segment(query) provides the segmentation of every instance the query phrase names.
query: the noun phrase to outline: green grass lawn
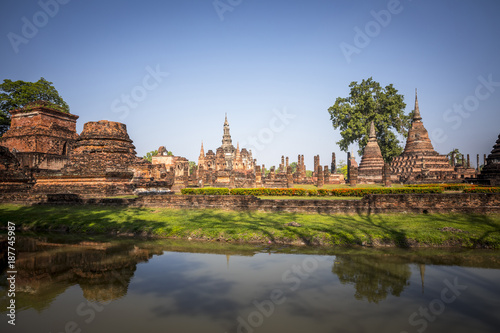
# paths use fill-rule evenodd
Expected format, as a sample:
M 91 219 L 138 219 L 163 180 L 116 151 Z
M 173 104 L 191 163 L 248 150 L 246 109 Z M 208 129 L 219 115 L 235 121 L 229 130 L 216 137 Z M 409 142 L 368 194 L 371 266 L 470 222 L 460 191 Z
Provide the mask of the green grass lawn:
M 95 234 L 116 232 L 137 234 L 146 233 L 153 236 L 225 241 L 300 244 L 315 245 L 389 245 L 401 247 L 418 246 L 444 246 L 500 248 L 500 215 L 432 214 L 415 215 L 411 214 L 343 215 L 281 213 L 245 212 L 214 210 L 180 210 L 164 208 L 137 208 L 102 206 L 25 206 L 10 204 L 0 204 L 0 226 L 5 227 L 8 221 L 14 222 L 18 230 L 23 228 L 41 231 L 63 230 L 75 234 L 91 233 Z M 293 221 L 299 223 L 301 227 L 284 226 Z M 442 227 L 452 231 L 441 231 Z

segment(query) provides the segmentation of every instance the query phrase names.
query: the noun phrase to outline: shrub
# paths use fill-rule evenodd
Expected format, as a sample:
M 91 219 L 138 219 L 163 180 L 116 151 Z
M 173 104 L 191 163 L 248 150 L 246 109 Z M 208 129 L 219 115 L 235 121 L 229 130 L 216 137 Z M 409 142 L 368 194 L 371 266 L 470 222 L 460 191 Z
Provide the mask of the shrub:
M 316 196 L 318 195 L 318 191 L 314 189 L 310 189 L 312 190 L 307 190 L 307 195 L 310 196 Z
M 452 183 L 450 184 L 405 184 L 404 187 L 425 188 L 435 187 L 439 187 L 443 188 L 444 191 L 459 191 L 468 188 L 474 187 L 475 185 L 463 183 Z
M 500 193 L 500 187 L 472 187 L 470 188 L 464 188 L 463 193 Z
M 359 197 L 369 194 L 391 194 L 414 193 L 443 193 L 443 187 L 434 186 L 436 187 L 414 187 L 392 188 L 360 188 L 324 189 L 317 189 L 308 190 L 300 188 L 238 188 L 230 190 L 226 188 L 204 188 L 194 189 L 190 188 L 182 189 L 181 193 L 185 195 L 243 195 L 266 196 L 336 196 Z
M 181 194 L 186 195 L 229 195 L 229 189 L 225 188 L 199 188 L 195 189 L 189 188 L 184 188 L 186 189 L 181 189 Z

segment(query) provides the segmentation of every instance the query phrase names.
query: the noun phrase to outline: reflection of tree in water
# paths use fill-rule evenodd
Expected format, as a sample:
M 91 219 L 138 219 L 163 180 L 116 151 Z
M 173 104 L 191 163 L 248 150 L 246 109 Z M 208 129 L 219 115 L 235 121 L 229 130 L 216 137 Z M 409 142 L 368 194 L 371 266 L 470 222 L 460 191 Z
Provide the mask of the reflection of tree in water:
M 365 299 L 370 302 L 378 303 L 379 301 L 383 300 L 390 294 L 395 296 L 399 296 L 405 287 L 409 285 L 409 280 L 411 273 L 409 265 L 396 257 L 382 256 L 363 256 L 337 255 L 332 271 L 336 274 L 342 284 L 354 284 L 356 291 L 355 298 L 359 300 Z

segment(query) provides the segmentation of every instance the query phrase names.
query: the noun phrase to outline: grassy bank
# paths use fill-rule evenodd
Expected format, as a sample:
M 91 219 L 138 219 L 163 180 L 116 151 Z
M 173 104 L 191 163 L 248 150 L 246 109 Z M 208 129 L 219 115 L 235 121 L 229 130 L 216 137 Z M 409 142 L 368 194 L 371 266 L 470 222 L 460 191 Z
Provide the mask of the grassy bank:
M 245 212 L 214 210 L 177 210 L 165 208 L 139 208 L 88 206 L 25 206 L 9 204 L 0 204 L 0 226 L 5 227 L 8 221 L 16 223 L 16 228 L 41 231 L 63 231 L 71 233 L 117 233 L 151 235 L 153 236 L 220 241 L 275 243 L 317 245 L 341 245 L 394 246 L 402 247 L 423 246 L 485 247 L 500 249 L 500 215 L 431 214 L 427 215 L 397 214 L 355 215 L 339 215 Z M 297 222 L 300 226 L 286 226 L 291 222 Z

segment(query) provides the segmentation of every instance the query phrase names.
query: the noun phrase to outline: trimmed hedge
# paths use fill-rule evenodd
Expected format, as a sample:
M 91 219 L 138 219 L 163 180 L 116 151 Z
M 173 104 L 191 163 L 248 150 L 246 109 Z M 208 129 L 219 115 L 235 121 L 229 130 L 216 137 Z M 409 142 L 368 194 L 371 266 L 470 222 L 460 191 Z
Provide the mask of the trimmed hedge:
M 476 185 L 461 183 L 452 183 L 450 184 L 405 184 L 404 187 L 413 187 L 424 188 L 435 187 L 439 187 L 443 188 L 444 191 L 459 191 L 476 186 Z
M 470 188 L 466 188 L 462 191 L 465 193 L 500 193 L 500 187 L 472 187 Z
M 308 191 L 304 189 L 298 188 L 245 188 L 247 189 L 241 188 L 237 188 L 235 189 L 231 189 L 230 192 L 231 195 L 243 195 L 266 196 L 304 196 L 308 195 Z
M 360 197 L 369 194 L 394 194 L 417 193 L 443 193 L 443 187 L 404 187 L 402 188 L 358 188 L 336 189 L 317 189 L 309 190 L 298 188 L 238 188 L 230 190 L 226 188 L 202 188 L 194 189 L 188 188 L 180 190 L 183 195 L 243 195 L 266 196 L 337 196 Z
M 229 189 L 227 188 L 195 188 L 197 189 L 189 188 L 183 188 L 185 189 L 181 189 L 181 194 L 186 195 L 229 195 Z

